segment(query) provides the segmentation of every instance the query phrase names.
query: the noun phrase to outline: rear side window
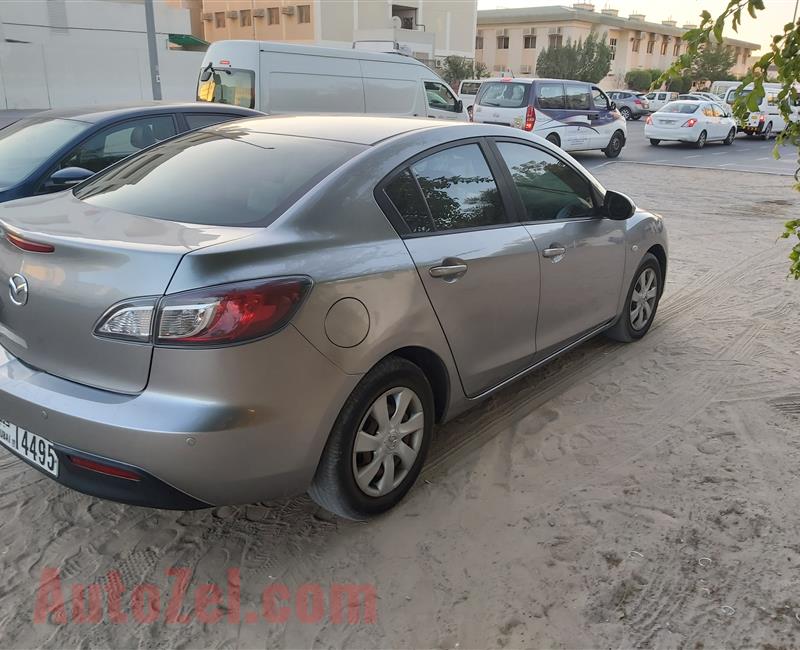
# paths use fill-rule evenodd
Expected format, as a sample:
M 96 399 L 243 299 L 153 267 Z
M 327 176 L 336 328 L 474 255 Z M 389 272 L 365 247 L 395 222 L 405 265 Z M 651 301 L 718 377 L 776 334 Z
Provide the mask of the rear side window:
M 564 89 L 562 84 L 558 83 L 543 83 L 538 86 L 537 96 L 539 109 L 565 109 L 565 104 Z
M 447 149 L 433 154 L 413 164 L 410 173 L 407 169 L 390 182 L 385 191 L 412 233 L 431 233 L 506 224 L 504 209 L 496 182 L 479 146 L 475 143 Z
M 581 84 L 565 84 L 565 92 L 566 108 L 570 110 L 591 110 L 591 95 L 589 91 L 589 87 Z
M 226 104 L 248 108 L 254 108 L 255 102 L 255 73 L 250 70 L 230 69 L 223 68 L 210 70 L 210 76 L 204 82 L 202 73 L 198 83 L 197 100 L 202 101 Z
M 531 84 L 527 84 L 511 82 L 483 82 L 481 85 L 480 94 L 477 99 L 477 103 L 482 106 L 487 106 L 503 108 L 518 108 L 527 106 L 528 102 L 528 95 Z
M 236 119 L 240 119 L 244 116 L 229 114 L 199 113 L 189 113 L 184 114 L 189 130 L 197 129 L 216 124 L 225 122 Z
M 223 131 L 194 131 L 134 156 L 75 190 L 76 197 L 91 204 L 133 214 L 172 221 L 223 226 L 265 226 L 273 221 L 312 187 L 347 160 L 363 150 L 363 146 L 340 142 L 258 133 L 258 145 L 246 141 L 247 136 L 226 137 Z

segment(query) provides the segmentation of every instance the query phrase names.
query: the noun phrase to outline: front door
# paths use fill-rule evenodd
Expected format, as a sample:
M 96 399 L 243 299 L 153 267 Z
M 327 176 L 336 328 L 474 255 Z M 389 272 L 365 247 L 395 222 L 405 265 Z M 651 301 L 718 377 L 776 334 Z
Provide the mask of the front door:
M 523 226 L 508 224 L 508 213 L 481 144 L 473 142 L 439 150 L 413 163 L 394 177 L 384 189 L 407 229 L 404 240 L 448 341 L 466 394 L 473 397 L 531 365 L 535 352 L 535 331 L 539 298 L 538 257 L 531 237 Z
M 437 81 L 423 81 L 427 108 L 427 113 L 428 117 L 450 120 L 457 120 L 462 118 L 462 112 L 457 110 L 459 106 L 458 100 L 444 83 Z
M 524 211 L 525 226 L 535 243 L 539 256 L 540 280 L 540 302 L 536 334 L 537 356 L 547 354 L 615 317 L 617 313 L 622 287 L 625 259 L 625 222 L 608 220 L 599 216 L 589 181 L 564 161 L 529 144 L 511 141 L 497 141 L 497 147 L 501 158 L 507 165 Z
M 616 115 L 612 112 L 611 105 L 611 101 L 599 87 L 593 85 L 592 94 L 593 112 L 591 116 L 592 136 L 592 149 L 601 149 L 607 146 L 614 132 L 617 128 L 616 123 Z

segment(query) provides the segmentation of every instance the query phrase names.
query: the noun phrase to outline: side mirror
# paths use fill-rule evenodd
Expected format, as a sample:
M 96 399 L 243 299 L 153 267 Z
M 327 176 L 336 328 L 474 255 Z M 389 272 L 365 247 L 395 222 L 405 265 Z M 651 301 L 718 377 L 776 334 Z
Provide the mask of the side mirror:
M 66 167 L 55 172 L 48 178 L 44 185 L 46 191 L 51 192 L 57 192 L 74 186 L 94 175 L 94 172 L 84 168 L 78 167 Z
M 208 81 L 211 77 L 212 73 L 212 68 L 208 67 L 201 72 L 200 81 L 204 82 Z
M 455 108 L 455 112 L 460 113 L 462 113 L 464 108 L 463 105 L 463 101 L 459 99 L 457 100 L 456 101 Z
M 603 211 L 605 216 L 613 220 L 625 220 L 631 217 L 635 212 L 635 205 L 631 199 L 626 195 L 612 190 L 608 190 L 605 195 L 603 205 Z
M 614 101 L 611 101 L 610 104 L 610 110 L 615 110 L 617 109 L 617 105 L 616 104 Z

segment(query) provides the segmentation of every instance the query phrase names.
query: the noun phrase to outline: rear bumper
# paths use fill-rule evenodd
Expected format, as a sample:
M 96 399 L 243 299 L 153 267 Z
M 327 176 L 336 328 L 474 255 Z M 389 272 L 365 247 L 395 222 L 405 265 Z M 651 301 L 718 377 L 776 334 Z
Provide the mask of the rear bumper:
M 676 128 L 662 128 L 651 125 L 646 125 L 644 133 L 645 137 L 651 139 L 656 139 L 664 141 L 696 142 L 700 133 L 695 133 L 693 129 L 680 127 Z
M 333 365 L 291 326 L 271 338 L 238 347 L 213 350 L 155 350 L 149 387 L 139 395 L 121 395 L 73 383 L 28 367 L 0 348 L 0 418 L 53 442 L 60 459 L 59 482 L 83 492 L 108 499 L 145 506 L 186 509 L 225 504 L 246 503 L 300 493 L 308 488 L 338 410 L 361 376 L 346 374 Z M 139 482 L 107 476 L 76 466 L 65 457 L 71 454 L 134 470 L 143 477 Z

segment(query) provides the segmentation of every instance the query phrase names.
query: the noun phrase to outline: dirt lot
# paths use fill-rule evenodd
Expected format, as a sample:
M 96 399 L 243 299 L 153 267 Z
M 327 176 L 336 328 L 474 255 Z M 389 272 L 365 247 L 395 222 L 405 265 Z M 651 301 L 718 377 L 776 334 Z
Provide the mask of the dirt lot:
M 186 513 L 149 510 L 102 502 L 61 488 L 7 455 L 0 455 L 0 645 L 7 647 L 432 647 L 437 648 L 540 647 L 797 647 L 800 643 L 800 532 L 797 478 L 800 468 L 800 284 L 785 280 L 787 246 L 774 238 L 799 202 L 786 177 L 618 164 L 598 169 L 601 180 L 667 217 L 671 243 L 669 280 L 654 328 L 643 342 L 626 346 L 597 338 L 440 430 L 422 481 L 396 511 L 369 525 L 331 519 L 304 498 L 269 504 Z M 378 595 L 376 623 L 336 624 L 326 615 L 304 624 L 293 614 L 287 623 L 164 623 L 165 598 L 157 624 L 102 623 L 33 623 L 36 588 L 46 567 L 59 568 L 66 597 L 72 584 L 107 583 L 107 572 L 117 570 L 127 589 L 147 581 L 170 591 L 169 566 L 191 569 L 191 590 L 209 581 L 225 589 L 227 568 L 241 568 L 241 611 L 259 610 L 263 587 L 280 582 L 292 593 L 302 584 L 360 583 L 374 585 Z

